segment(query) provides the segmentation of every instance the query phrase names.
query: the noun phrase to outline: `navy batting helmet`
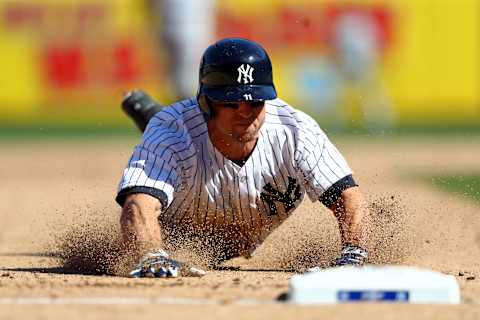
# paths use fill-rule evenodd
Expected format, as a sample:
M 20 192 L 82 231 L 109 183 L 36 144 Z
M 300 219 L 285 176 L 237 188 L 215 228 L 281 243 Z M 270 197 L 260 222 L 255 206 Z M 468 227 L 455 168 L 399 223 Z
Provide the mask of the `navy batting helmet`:
M 209 114 L 209 108 L 205 97 L 214 101 L 223 101 L 227 102 L 236 101 L 261 101 L 275 99 L 277 96 L 273 82 L 271 61 L 267 53 L 259 44 L 249 40 L 238 38 L 226 38 L 215 43 L 209 46 L 204 53 L 201 60 L 199 74 L 199 87 L 197 95 L 197 99 L 202 109 Z

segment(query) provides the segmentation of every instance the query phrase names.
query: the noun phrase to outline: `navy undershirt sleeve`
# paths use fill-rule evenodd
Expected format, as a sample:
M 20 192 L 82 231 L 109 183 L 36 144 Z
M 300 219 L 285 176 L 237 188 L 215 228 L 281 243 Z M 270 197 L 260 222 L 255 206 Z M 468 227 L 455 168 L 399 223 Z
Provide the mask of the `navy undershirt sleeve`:
M 164 210 L 165 209 L 168 202 L 166 193 L 163 191 L 155 188 L 142 186 L 133 186 L 135 187 L 127 188 L 122 190 L 117 194 L 116 199 L 115 199 L 118 204 L 123 207 L 125 201 L 127 196 L 131 194 L 143 193 L 146 194 L 150 195 L 156 198 L 161 202 L 162 206 L 162 210 Z
M 343 191 L 349 188 L 354 187 L 359 185 L 353 179 L 352 175 L 348 175 L 335 183 L 321 195 L 320 200 L 326 207 L 330 208 L 338 199 Z

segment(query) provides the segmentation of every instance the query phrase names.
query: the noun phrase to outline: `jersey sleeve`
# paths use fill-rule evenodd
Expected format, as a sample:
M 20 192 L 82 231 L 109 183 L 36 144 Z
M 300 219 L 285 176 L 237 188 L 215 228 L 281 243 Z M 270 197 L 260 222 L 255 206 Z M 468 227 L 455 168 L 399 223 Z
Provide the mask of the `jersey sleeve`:
M 352 172 L 345 159 L 314 120 L 305 115 L 307 117 L 299 131 L 297 143 L 296 161 L 298 169 L 305 185 L 306 191 L 312 201 L 320 200 L 327 205 L 322 196 L 327 194 L 334 186 L 338 186 L 342 181 L 346 181 L 351 179 Z
M 171 203 L 173 199 L 173 193 L 179 183 L 179 175 L 177 171 L 177 163 L 173 151 L 168 148 L 155 148 L 159 151 L 148 148 L 143 144 L 136 146 L 127 166 L 124 170 L 118 189 L 116 200 L 119 204 L 123 206 L 126 196 L 133 193 L 146 193 L 160 200 L 162 204 L 163 208 L 167 208 Z

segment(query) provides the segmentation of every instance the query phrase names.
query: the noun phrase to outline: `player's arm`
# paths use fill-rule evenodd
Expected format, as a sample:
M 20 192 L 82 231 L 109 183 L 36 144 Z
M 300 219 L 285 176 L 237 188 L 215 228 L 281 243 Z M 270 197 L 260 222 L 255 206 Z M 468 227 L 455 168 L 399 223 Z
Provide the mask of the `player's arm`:
M 127 166 L 123 173 L 116 199 L 122 208 L 120 219 L 121 232 L 127 254 L 139 263 L 133 266 L 129 276 L 136 277 L 175 277 L 179 275 L 198 276 L 205 274 L 202 270 L 193 268 L 186 264 L 170 258 L 162 241 L 164 235 L 159 221 L 159 217 L 172 201 L 176 189 L 180 183 L 179 170 L 173 150 L 153 144 L 155 141 L 142 141 L 141 145 L 136 146 Z M 157 148 L 162 151 L 158 153 L 151 151 Z M 147 148 L 145 144 L 152 144 L 152 149 Z M 163 133 L 159 127 L 160 132 L 153 132 L 159 135 Z
M 335 263 L 339 265 L 350 264 L 362 264 L 367 260 L 367 253 L 366 249 L 370 230 L 370 217 L 368 205 L 363 194 L 351 174 L 340 179 L 326 190 L 320 197 L 321 202 L 332 211 L 338 222 L 341 237 L 342 247 L 342 252 L 341 256 Z
M 362 264 L 367 260 L 366 243 L 368 236 L 369 214 L 365 199 L 352 176 L 352 172 L 345 159 L 314 121 L 307 118 L 306 125 L 299 132 L 299 149 L 297 153 L 297 164 L 306 182 L 307 192 L 312 200 L 320 200 L 326 207 L 331 209 L 338 220 L 342 243 L 342 250 L 341 257 L 335 262 L 340 265 L 347 264 Z
M 371 220 L 368 205 L 363 194 L 358 186 L 354 186 L 344 190 L 330 208 L 333 212 L 338 221 L 342 244 L 342 255 L 336 262 L 337 265 L 352 264 L 363 264 L 367 258 L 367 250 L 366 252 L 367 243 L 370 232 Z
M 122 236 L 124 242 L 124 246 L 138 263 L 130 272 L 130 276 L 135 277 L 177 277 L 178 275 L 189 276 L 201 276 L 205 275 L 205 271 L 191 266 L 183 262 L 171 259 L 168 254 L 164 249 L 160 224 L 159 225 L 158 218 L 162 210 L 162 205 L 159 199 L 149 194 L 143 193 L 135 193 L 127 195 L 122 210 L 120 221 Z
M 121 230 L 124 247 L 134 251 L 133 253 L 140 257 L 140 255 L 153 249 L 163 248 L 160 226 L 158 222 L 158 218 L 162 209 L 162 205 L 158 199 L 148 194 L 138 193 L 127 195 L 123 206 L 120 221 Z

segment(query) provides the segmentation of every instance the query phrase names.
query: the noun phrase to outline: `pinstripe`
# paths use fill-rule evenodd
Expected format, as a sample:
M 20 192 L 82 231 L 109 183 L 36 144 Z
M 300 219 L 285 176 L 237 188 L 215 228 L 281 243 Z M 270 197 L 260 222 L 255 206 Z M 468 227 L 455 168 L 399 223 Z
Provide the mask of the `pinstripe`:
M 182 112 L 182 116 L 186 116 L 184 115 L 189 112 L 194 111 L 196 110 L 196 106 L 192 106 L 188 108 L 185 108 Z
M 272 152 L 273 154 L 273 158 L 275 161 L 277 165 L 279 172 L 281 172 L 282 167 L 283 167 L 277 157 L 277 153 L 276 152 Z M 272 141 L 271 141 L 269 132 L 267 132 L 266 135 L 268 140 L 271 146 L 272 145 L 273 145 Z M 284 174 L 282 173 L 280 176 L 284 183 L 284 185 L 287 185 Z
M 207 132 L 208 134 L 208 130 L 204 130 L 204 131 L 194 136 L 191 137 L 194 139 L 200 137 L 206 134 Z
M 154 171 L 156 160 L 157 162 L 157 157 L 154 156 L 153 165 L 149 166 L 146 167 L 147 171 L 145 176 L 143 180 L 146 180 L 142 183 L 140 183 L 140 176 L 139 179 L 135 184 L 138 184 L 145 185 L 147 181 L 148 177 L 150 177 L 152 174 L 153 169 Z M 146 156 L 146 160 L 145 163 L 147 164 L 149 163 L 149 159 L 151 156 L 151 154 L 147 152 Z
M 156 130 L 150 130 L 151 132 L 151 134 L 146 134 L 144 139 L 145 141 L 145 145 L 146 149 L 149 149 L 152 144 L 155 143 L 156 139 L 154 139 L 155 133 L 156 135 Z M 173 125 L 179 125 L 175 122 L 177 121 L 171 121 L 167 128 L 166 129 L 167 131 L 171 131 L 170 130 Z
M 197 128 L 203 125 L 204 125 L 206 124 L 202 121 L 200 122 L 199 123 L 194 125 L 194 126 L 189 128 L 190 131 L 192 131 Z
M 338 174 L 333 170 L 327 162 L 325 156 L 325 151 L 323 151 L 321 156 L 320 159 L 324 164 L 326 166 L 321 166 L 324 167 L 329 170 L 328 171 L 332 173 L 331 176 L 333 176 L 337 178 L 333 180 L 337 181 L 340 178 Z M 327 149 L 326 148 L 325 144 L 322 149 L 323 150 Z M 326 173 L 327 169 L 325 172 Z
M 139 170 L 137 177 L 135 179 L 136 182 L 134 183 L 136 186 L 141 175 L 141 173 Z M 140 150 L 139 155 L 139 159 L 142 159 L 142 152 L 145 150 L 141 149 Z M 146 153 L 147 155 L 149 154 L 147 153 Z M 132 180 L 133 182 L 133 179 Z
M 214 161 L 217 167 L 219 176 L 218 178 L 218 182 L 220 187 L 220 196 L 222 200 L 222 204 L 224 219 L 224 225 L 226 220 L 227 222 L 226 210 L 224 192 L 224 186 L 222 176 L 223 178 L 223 171 L 221 170 L 215 150 L 213 150 L 213 157 L 215 161 Z
M 266 121 L 265 120 L 264 124 L 271 125 L 272 127 L 276 125 L 276 126 L 280 127 L 285 126 L 293 128 L 297 128 L 299 126 L 296 124 L 291 123 L 293 124 L 291 124 L 278 122 Z
M 328 181 L 328 177 L 326 175 L 324 170 L 321 170 L 321 168 L 319 166 L 320 161 L 323 156 L 323 153 L 325 142 L 324 140 L 321 148 L 317 147 L 319 145 L 318 141 L 317 144 L 310 150 L 315 150 L 312 152 L 313 151 L 308 152 L 309 155 L 313 155 L 313 160 L 311 156 L 307 159 L 307 163 L 310 160 L 315 162 L 313 168 L 318 168 L 319 170 L 327 179 Z M 314 151 L 318 151 L 319 154 L 320 152 L 320 157 L 317 156 L 317 152 Z
M 327 153 L 331 160 L 338 168 L 343 174 L 344 176 L 345 174 L 345 172 L 343 166 L 339 164 L 338 160 L 338 154 L 335 156 L 337 156 L 337 160 L 330 152 L 332 151 L 333 152 L 335 151 L 327 147 L 326 149 Z M 336 151 L 335 153 L 337 153 Z
M 287 164 L 288 165 L 283 165 L 284 169 L 287 173 L 286 177 L 287 176 L 294 177 L 297 175 L 295 173 L 291 171 L 293 162 L 289 160 L 294 158 L 291 157 L 290 150 L 290 144 L 288 140 L 288 137 L 285 131 L 276 132 L 278 131 L 275 132 L 275 137 L 279 146 L 284 146 L 279 148 L 282 152 L 278 153 L 282 156 L 281 161 L 283 164 Z M 279 133 L 283 134 L 284 138 L 284 143 L 281 142 L 279 135 Z
M 209 201 L 208 191 L 209 193 L 208 186 L 209 174 L 210 170 L 207 170 L 207 161 L 210 159 L 207 159 L 206 152 L 207 147 L 206 143 L 202 143 L 201 154 L 201 158 L 204 169 L 204 185 L 203 185 L 206 190 L 206 206 L 204 216 L 205 214 L 203 227 L 207 226 L 206 225 L 208 216 Z M 211 191 L 215 194 L 214 190 Z M 214 199 L 216 199 L 215 195 L 214 195 Z
M 264 170 L 262 170 L 260 169 L 262 180 L 264 183 L 265 185 L 267 182 L 269 180 L 265 178 L 264 174 Z M 262 162 L 262 158 L 260 154 L 258 158 L 259 159 L 260 167 L 261 168 L 265 168 Z M 261 201 L 262 202 L 265 209 L 265 213 L 267 213 L 267 206 L 266 206 L 264 201 L 261 197 L 260 199 Z M 258 190 L 261 190 L 261 187 L 259 187 Z
M 319 169 L 317 171 L 330 183 L 328 184 L 332 184 L 335 182 L 331 180 L 330 180 L 328 176 L 325 173 L 319 166 L 319 161 L 315 162 L 314 162 L 313 166 L 308 160 L 305 162 L 309 168 L 308 175 L 309 177 L 313 177 L 314 181 L 316 181 L 320 186 L 324 186 L 323 185 L 314 174 L 313 176 L 312 174 L 315 169 Z
M 215 176 L 213 171 L 213 161 L 211 156 L 208 160 L 209 164 L 209 168 L 211 168 L 210 172 L 211 174 L 208 180 L 212 181 L 214 185 L 212 187 L 213 198 L 216 200 L 214 203 L 215 204 L 215 208 L 213 211 L 214 216 L 212 226 L 212 234 L 215 230 L 215 222 L 217 219 L 218 203 L 217 205 L 217 194 L 215 182 Z M 205 159 L 204 163 L 206 164 L 207 162 Z M 207 148 L 207 145 L 205 145 L 205 148 Z M 208 207 L 208 201 L 207 203 L 207 209 Z M 213 156 L 215 156 L 214 153 Z M 206 167 L 205 170 L 206 172 Z
M 287 104 L 275 104 L 271 102 L 269 102 L 269 106 L 270 105 L 280 108 L 288 106 Z
M 246 224 L 248 221 L 249 220 L 245 219 L 245 213 L 242 206 L 242 198 L 240 180 L 238 174 L 234 176 L 234 181 L 235 181 L 238 188 L 238 198 L 239 212 L 241 216 L 241 221 Z
M 304 163 L 308 166 L 308 171 L 303 172 L 306 177 L 311 179 L 315 182 L 320 186 L 322 186 L 322 184 L 318 179 L 317 175 L 312 175 L 313 169 L 314 171 L 316 167 L 317 169 L 318 161 L 316 161 L 314 166 L 312 167 L 311 163 L 308 160 L 308 156 L 305 156 L 305 153 L 300 152 L 302 155 L 302 160 L 300 166 L 301 168 L 301 164 Z M 319 170 L 319 172 L 329 183 L 333 183 L 327 178 L 329 177 L 325 176 L 322 170 Z M 311 154 L 311 152 L 306 150 L 306 154 Z
M 159 189 L 164 189 L 166 182 L 170 180 L 169 179 L 173 171 L 174 170 L 170 170 L 168 173 L 167 177 L 164 179 L 165 180 L 160 182 L 164 185 L 161 185 L 157 188 Z M 165 211 L 169 210 L 168 209 L 171 205 L 172 204 L 168 205 L 168 203 L 165 209 L 163 210 Z
M 256 203 L 255 199 L 257 198 L 256 194 L 258 189 L 256 185 L 255 178 L 255 173 L 252 168 L 252 173 L 251 178 L 253 181 L 254 188 L 252 191 L 250 188 L 250 182 L 248 169 L 251 167 L 253 168 L 254 163 L 257 159 L 256 158 L 256 153 L 251 155 L 255 157 L 251 159 L 251 166 L 250 164 L 246 167 L 245 168 L 246 180 L 248 195 L 249 195 L 248 200 L 250 214 L 252 222 L 252 226 L 256 224 L 257 229 L 262 228 L 263 224 L 259 210 L 252 210 L 251 203 L 252 203 L 252 199 L 250 198 L 253 198 L 255 204 Z M 255 219 L 256 223 L 254 221 L 253 215 L 257 215 Z
M 271 176 L 277 190 L 279 189 L 278 186 L 277 182 L 275 178 L 275 175 L 273 171 L 269 161 L 266 158 L 267 165 Z M 264 146 L 266 141 L 263 134 L 260 131 L 260 135 L 264 141 Z M 262 167 L 263 169 L 263 166 Z
M 168 161 L 162 161 L 162 164 L 158 172 L 156 179 L 155 179 L 156 181 L 154 185 L 154 188 L 157 183 L 163 182 L 163 180 L 160 180 L 160 176 L 161 176 L 163 172 L 164 174 L 163 169 L 166 163 L 168 163 Z M 172 170 L 168 171 L 171 172 L 171 171 Z M 173 156 L 172 154 L 171 156 Z
M 198 187 L 195 183 L 198 171 L 198 165 L 197 167 L 192 181 L 193 183 L 191 184 L 192 186 L 186 194 L 186 197 L 185 195 L 181 204 L 180 204 L 178 208 L 182 208 L 181 207 L 186 200 L 187 200 L 188 196 L 194 194 L 193 190 Z M 187 213 L 187 211 L 185 211 L 179 221 L 180 222 L 182 221 L 184 217 Z M 174 214 L 176 217 L 177 212 L 175 212 Z M 191 207 L 191 206 L 192 205 L 188 206 Z
M 291 153 L 290 148 L 288 141 L 288 136 L 286 132 L 284 130 L 283 132 L 285 139 L 285 148 L 282 149 L 286 150 L 286 155 L 282 155 L 283 159 L 283 163 L 294 164 L 294 159 Z M 290 165 L 286 165 L 285 167 L 287 172 L 288 172 L 288 176 L 294 177 L 296 176 L 295 172 L 293 172 L 291 171 L 291 167 Z M 281 145 L 281 143 L 277 133 L 276 132 L 276 136 L 278 144 L 279 145 Z M 289 162 L 285 161 L 285 157 L 287 160 L 292 159 L 292 162 Z
M 203 192 L 204 193 L 206 186 L 206 177 L 207 173 L 206 172 L 206 168 L 205 164 L 203 160 L 203 146 L 201 146 L 200 155 L 201 158 L 199 162 L 203 164 L 203 169 L 200 173 L 200 179 L 202 182 L 202 183 L 198 188 L 200 192 L 199 192 L 197 208 L 196 214 L 197 216 L 197 221 L 200 221 L 200 219 L 198 219 L 198 215 L 200 210 L 200 206 L 203 201 L 202 196 Z
M 192 120 L 199 119 L 203 119 L 203 114 L 199 113 L 195 114 L 189 118 L 186 118 L 184 121 L 185 124 L 189 123 Z
M 174 107 L 170 108 L 165 108 L 160 111 L 162 112 L 169 115 L 174 119 L 175 119 L 180 115 L 177 111 L 178 114 L 176 115 L 171 113 L 171 110 L 176 111 Z
M 175 135 L 172 133 L 166 133 L 163 135 L 164 139 L 159 141 L 152 152 L 156 153 L 158 148 L 162 147 L 166 147 L 163 145 L 170 145 L 179 144 L 183 142 L 179 139 L 184 135 L 183 132 L 179 132 L 181 133 L 179 135 Z M 169 143 L 168 140 L 173 140 L 173 141 Z
M 292 120 L 293 121 L 295 120 L 295 116 L 294 118 L 293 116 L 289 114 L 285 115 L 273 113 L 267 111 L 266 114 L 269 115 L 281 118 L 287 118 Z
M 257 161 L 252 161 L 252 176 L 255 177 L 255 176 L 257 173 L 258 172 L 262 172 L 261 169 L 259 169 L 262 168 L 261 163 L 261 157 L 259 154 L 257 159 L 258 159 L 260 163 L 260 167 L 258 170 L 255 170 L 255 162 Z M 261 203 L 263 206 L 263 212 L 267 213 L 267 208 L 263 199 L 261 198 L 256 197 L 257 200 L 256 203 Z M 255 190 L 261 191 L 261 187 L 257 185 L 254 178 L 255 188 Z M 259 215 L 261 218 L 263 224 L 263 214 L 261 208 L 259 214 Z M 266 181 L 262 173 L 261 176 L 263 181 Z
M 242 201 L 242 199 L 246 199 L 247 205 L 249 212 L 251 224 L 253 227 L 255 224 L 253 216 L 251 204 L 250 197 L 252 194 L 252 193 L 250 190 L 249 181 L 247 171 L 247 167 L 245 167 L 245 175 L 246 179 L 244 183 L 246 184 L 247 190 L 247 197 L 242 197 L 241 193 L 239 196 L 240 197 L 240 201 Z
M 231 200 L 232 193 L 230 192 L 228 192 L 228 205 L 230 209 L 232 208 L 232 198 Z M 233 222 L 235 223 L 236 218 L 236 214 L 231 210 L 232 217 Z M 223 169 L 224 167 L 226 171 L 227 170 L 225 166 L 225 157 L 222 157 L 223 163 Z M 227 212 L 226 212 L 227 214 L 229 213 Z M 225 210 L 227 210 L 226 208 Z

